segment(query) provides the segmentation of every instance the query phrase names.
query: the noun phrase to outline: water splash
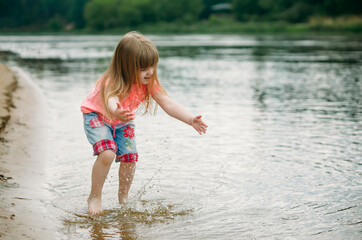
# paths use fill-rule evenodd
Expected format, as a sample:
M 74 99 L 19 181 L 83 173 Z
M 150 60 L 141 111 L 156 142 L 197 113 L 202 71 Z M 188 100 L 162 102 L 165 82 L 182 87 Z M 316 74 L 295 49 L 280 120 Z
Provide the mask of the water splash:
M 160 201 L 141 200 L 141 201 L 128 203 L 127 205 L 117 208 L 104 210 L 102 215 L 91 216 L 86 213 L 73 213 L 72 216 L 63 219 L 63 224 L 68 231 L 77 231 L 77 234 L 73 233 L 75 235 L 81 235 L 83 239 L 88 237 L 88 233 L 92 239 L 104 239 L 104 237 L 111 239 L 138 239 L 137 227 L 142 225 L 150 227 L 159 224 L 169 223 L 177 218 L 189 216 L 193 214 L 193 209 L 184 209 L 179 205 L 165 204 Z

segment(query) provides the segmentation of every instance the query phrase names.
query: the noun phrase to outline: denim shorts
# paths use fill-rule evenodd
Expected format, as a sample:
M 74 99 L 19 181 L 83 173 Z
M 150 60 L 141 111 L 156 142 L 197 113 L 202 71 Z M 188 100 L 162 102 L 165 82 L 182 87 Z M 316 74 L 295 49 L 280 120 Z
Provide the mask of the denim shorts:
M 94 155 L 98 155 L 102 152 L 106 150 L 110 150 L 116 153 L 116 162 L 138 162 L 138 155 L 136 146 L 135 135 L 134 131 L 135 127 L 134 121 L 131 121 L 112 126 L 107 123 L 95 112 L 90 113 L 83 113 L 84 119 L 84 130 L 89 142 L 93 147 Z

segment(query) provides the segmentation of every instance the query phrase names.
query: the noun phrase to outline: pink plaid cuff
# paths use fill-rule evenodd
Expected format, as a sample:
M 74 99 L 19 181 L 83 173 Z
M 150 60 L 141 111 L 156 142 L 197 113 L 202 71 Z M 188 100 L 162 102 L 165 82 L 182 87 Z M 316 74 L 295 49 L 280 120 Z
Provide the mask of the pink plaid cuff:
M 102 152 L 106 150 L 111 150 L 116 153 L 117 151 L 117 146 L 115 141 L 107 139 L 105 139 L 97 142 L 93 145 L 94 155 L 98 155 Z
M 116 158 L 116 162 L 137 162 L 138 160 L 138 153 L 126 153 L 128 154 L 118 155 Z
M 99 127 L 103 126 L 104 124 L 104 123 L 103 119 L 99 116 L 98 116 L 94 118 L 89 121 L 90 124 L 92 128 Z

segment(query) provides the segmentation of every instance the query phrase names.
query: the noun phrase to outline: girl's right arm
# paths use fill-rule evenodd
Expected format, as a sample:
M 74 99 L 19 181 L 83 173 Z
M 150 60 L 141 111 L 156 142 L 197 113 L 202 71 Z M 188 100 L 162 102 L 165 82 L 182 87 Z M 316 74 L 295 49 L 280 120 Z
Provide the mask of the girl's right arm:
M 175 102 L 167 95 L 160 92 L 158 92 L 153 95 L 153 97 L 156 101 L 166 113 L 172 117 L 177 119 L 187 124 L 192 126 L 199 134 L 206 133 L 208 127 L 206 123 L 201 119 L 202 117 L 201 115 L 195 116 L 191 114 L 183 107 L 179 104 Z
M 117 96 L 113 97 L 111 97 L 108 101 L 108 106 L 110 113 L 118 119 L 123 122 L 127 122 L 132 120 L 135 118 L 135 114 L 133 113 L 128 109 L 123 109 L 120 103 Z

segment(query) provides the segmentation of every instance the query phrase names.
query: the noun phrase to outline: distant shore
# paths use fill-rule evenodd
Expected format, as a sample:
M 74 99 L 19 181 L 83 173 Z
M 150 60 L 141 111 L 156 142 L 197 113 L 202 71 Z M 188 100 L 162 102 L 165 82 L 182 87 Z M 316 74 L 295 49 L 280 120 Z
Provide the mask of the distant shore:
M 42 29 L 35 27 L 27 27 L 15 29 L 1 29 L 1 35 L 14 34 L 71 34 L 75 35 L 80 34 L 116 34 L 125 33 L 133 30 L 137 30 L 143 33 L 152 34 L 273 34 L 336 34 L 362 34 L 362 17 L 355 16 L 353 17 L 345 17 L 333 18 L 327 17 L 311 18 L 308 22 L 302 23 L 272 22 L 239 22 L 231 18 L 225 17 L 213 17 L 207 20 L 199 21 L 189 24 L 172 22 L 171 23 L 142 24 L 137 26 L 106 29 L 63 29 L 55 31 L 51 29 Z

